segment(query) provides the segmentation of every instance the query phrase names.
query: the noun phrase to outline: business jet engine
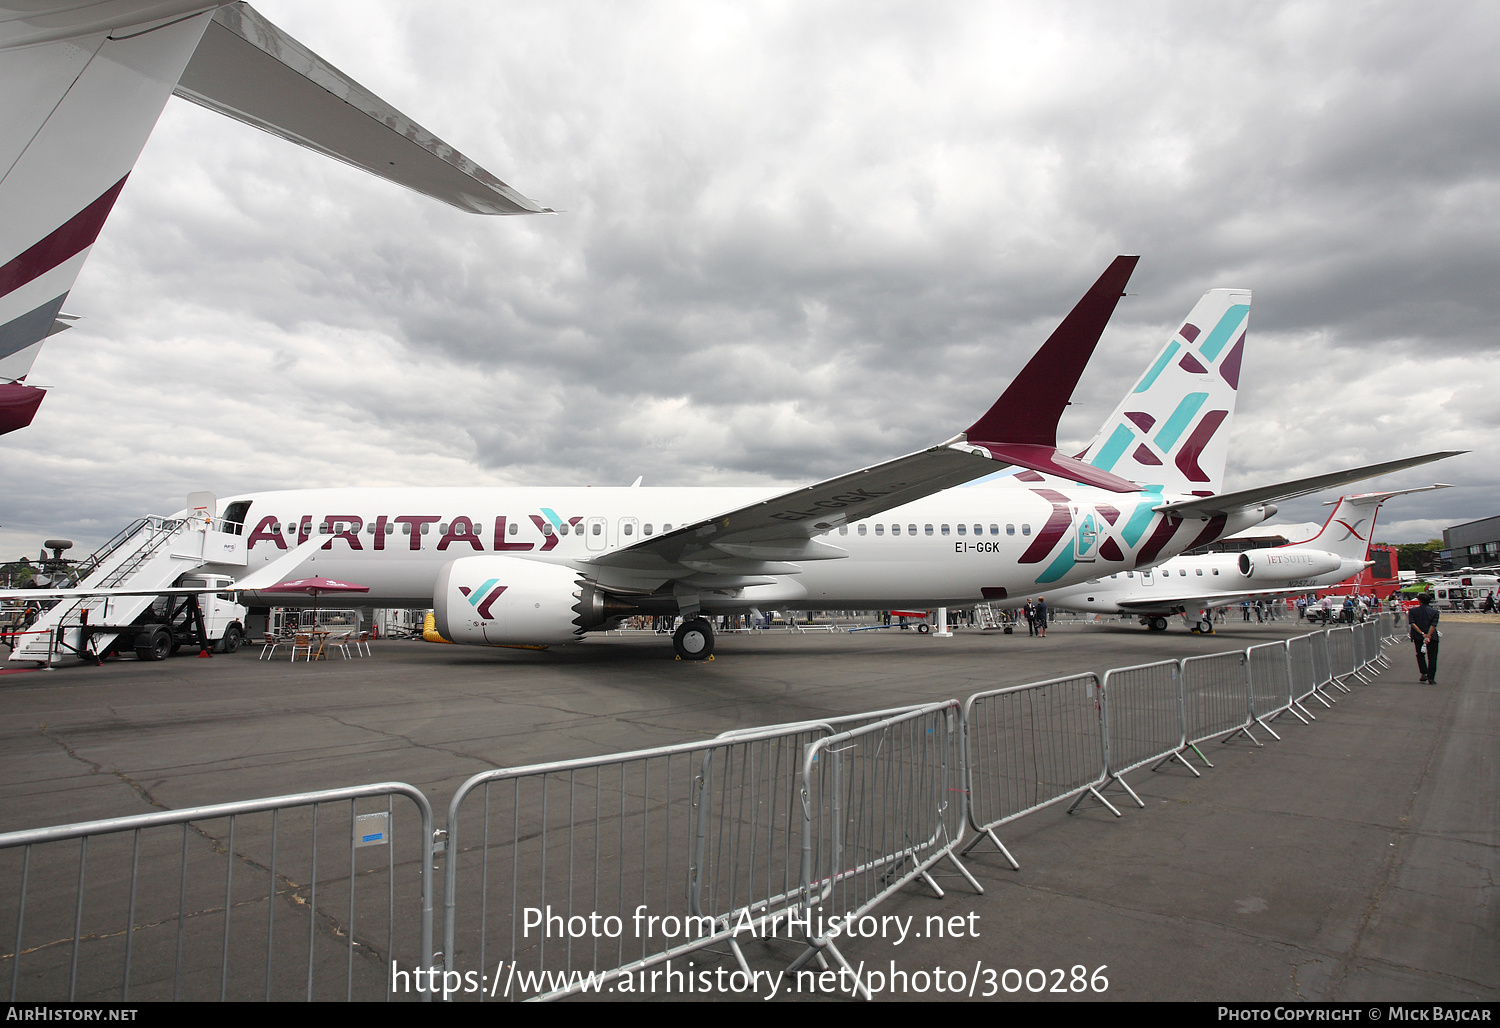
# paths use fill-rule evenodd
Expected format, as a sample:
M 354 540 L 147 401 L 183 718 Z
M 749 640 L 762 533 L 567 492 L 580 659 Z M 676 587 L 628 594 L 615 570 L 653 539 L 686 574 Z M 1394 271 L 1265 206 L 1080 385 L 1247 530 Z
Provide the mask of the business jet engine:
M 1277 549 L 1248 550 L 1239 555 L 1239 570 L 1244 577 L 1265 582 L 1283 582 L 1306 579 L 1336 571 L 1341 567 L 1342 561 L 1338 555 L 1327 551 L 1307 549 Z
M 433 601 L 436 627 L 441 635 L 452 642 L 477 645 L 541 646 L 575 642 L 587 631 L 605 628 L 637 609 L 601 592 L 574 570 L 564 566 L 504 556 L 475 556 L 458 559 L 443 566 L 437 576 Z

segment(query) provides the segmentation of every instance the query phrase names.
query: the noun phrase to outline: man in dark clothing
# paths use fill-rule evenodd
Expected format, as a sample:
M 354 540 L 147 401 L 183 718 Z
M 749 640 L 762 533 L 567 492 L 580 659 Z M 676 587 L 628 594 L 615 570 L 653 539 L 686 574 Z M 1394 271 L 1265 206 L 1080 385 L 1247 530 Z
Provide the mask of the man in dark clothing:
M 1432 594 L 1424 593 L 1419 596 L 1419 605 L 1410 611 L 1408 617 L 1410 635 L 1415 647 L 1417 664 L 1420 675 L 1419 682 L 1436 684 L 1436 672 L 1439 644 L 1438 630 L 1439 612 L 1432 604 Z
M 1048 609 L 1045 603 L 1044 597 L 1039 597 L 1036 606 L 1036 610 L 1039 636 L 1045 639 L 1048 617 Z

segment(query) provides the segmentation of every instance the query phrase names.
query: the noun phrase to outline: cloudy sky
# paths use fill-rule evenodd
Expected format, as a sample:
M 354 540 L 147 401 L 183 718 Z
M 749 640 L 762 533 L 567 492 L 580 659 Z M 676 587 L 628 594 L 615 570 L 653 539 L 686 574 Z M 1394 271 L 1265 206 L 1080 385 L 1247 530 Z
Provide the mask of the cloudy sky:
M 1376 535 L 1391 541 L 1425 539 L 1454 523 L 1499 513 L 1500 363 L 1494 344 L 1500 217 L 1500 65 L 1492 59 L 1500 12 L 1485 4 L 1048 4 L 319 2 L 257 0 L 257 9 L 312 49 L 522 192 L 563 215 L 508 218 L 468 216 L 184 102 L 171 100 L 64 309 L 83 319 L 46 346 L 30 381 L 52 388 L 32 428 L 0 438 L 0 558 L 34 553 L 43 536 L 68 535 L 85 551 L 140 514 L 178 510 L 187 493 L 335 485 L 432 484 L 799 484 L 944 440 L 978 416 L 1116 253 L 1141 253 L 1141 264 L 1061 427 L 1065 445 L 1082 445 L 1205 288 L 1250 287 L 1255 295 L 1227 486 L 1235 489 L 1443 448 L 1475 453 L 1378 482 L 1383 487 L 1448 481 L 1464 487 L 1393 501 Z M 1318 497 L 1283 506 L 1283 521 L 1322 520 Z

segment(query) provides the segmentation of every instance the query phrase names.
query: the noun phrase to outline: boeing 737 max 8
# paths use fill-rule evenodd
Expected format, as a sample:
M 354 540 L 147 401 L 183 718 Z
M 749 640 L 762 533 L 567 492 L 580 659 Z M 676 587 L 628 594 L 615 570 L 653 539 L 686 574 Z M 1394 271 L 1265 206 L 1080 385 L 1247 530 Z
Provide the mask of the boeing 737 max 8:
M 573 642 L 630 614 L 683 614 L 674 644 L 680 657 L 702 659 L 713 653 L 713 632 L 703 614 L 748 612 L 760 609 L 877 609 L 1022 602 L 1027 595 L 1153 564 L 1266 519 L 1281 500 L 1447 456 L 1434 454 L 1235 493 L 1220 493 L 1251 297 L 1243 290 L 1211 289 L 1178 327 L 1082 454 L 1072 458 L 1056 451 L 1057 423 L 1136 262 L 1121 256 L 1105 272 L 985 415 L 956 437 L 930 448 L 791 492 L 720 488 L 493 488 L 321 489 L 245 494 L 218 501 L 217 516 L 244 539 L 246 565 L 230 569 L 250 605 L 282 602 L 254 591 L 300 573 L 369 585 L 366 602 L 388 606 L 434 606 L 440 633 L 458 644 L 539 646 Z M 1008 475 L 994 484 L 953 488 L 999 471 Z

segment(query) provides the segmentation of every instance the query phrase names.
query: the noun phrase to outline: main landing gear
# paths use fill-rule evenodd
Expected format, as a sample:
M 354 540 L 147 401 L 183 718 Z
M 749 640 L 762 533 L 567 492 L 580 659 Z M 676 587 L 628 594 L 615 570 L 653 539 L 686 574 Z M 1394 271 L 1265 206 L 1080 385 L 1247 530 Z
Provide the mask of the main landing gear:
M 711 624 L 705 619 L 698 617 L 686 618 L 673 635 L 673 647 L 678 658 L 685 660 L 704 660 L 712 658 L 714 647 L 714 634 Z
M 1168 627 L 1168 621 L 1166 617 L 1158 616 L 1147 619 L 1143 619 L 1150 631 L 1156 632 L 1165 631 Z

